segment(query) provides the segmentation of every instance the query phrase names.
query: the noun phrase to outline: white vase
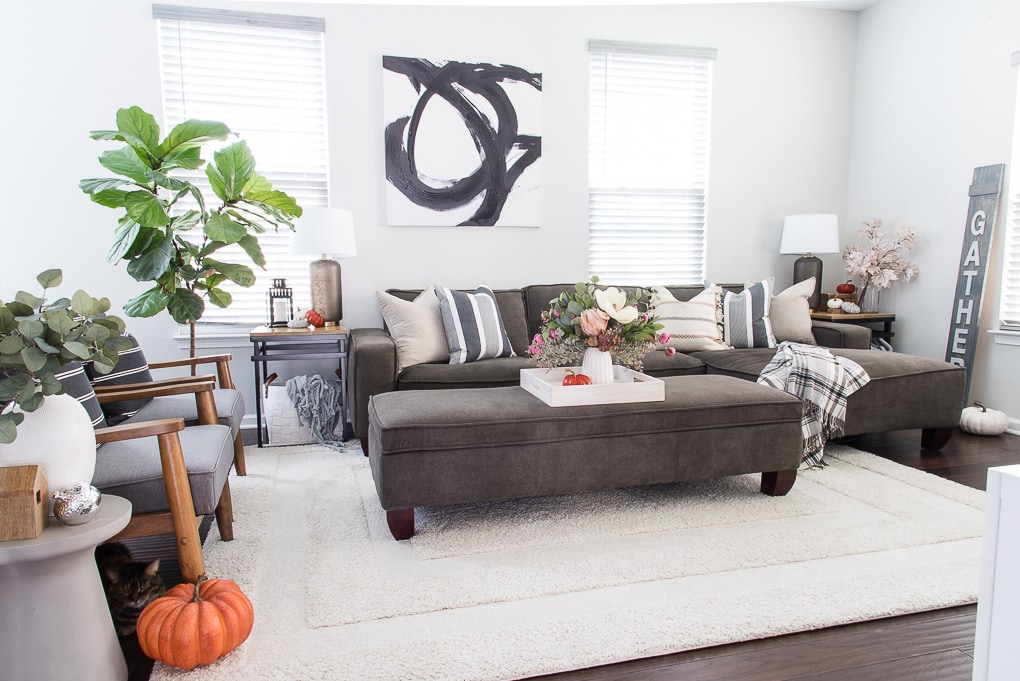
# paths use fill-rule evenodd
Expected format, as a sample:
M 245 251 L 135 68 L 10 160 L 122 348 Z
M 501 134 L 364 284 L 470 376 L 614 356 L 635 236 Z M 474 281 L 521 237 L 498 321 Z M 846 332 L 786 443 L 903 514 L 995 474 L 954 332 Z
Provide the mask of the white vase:
M 582 359 L 581 372 L 586 375 L 591 379 L 592 384 L 609 384 L 614 382 L 614 370 L 611 353 L 607 351 L 602 351 L 594 347 L 588 347 Z
M 47 487 L 50 492 L 66 489 L 78 484 L 90 484 L 95 470 L 96 454 L 95 433 L 87 411 L 76 399 L 66 394 L 46 397 L 42 405 L 34 412 L 25 413 L 25 419 L 17 428 L 17 436 L 13 443 L 0 445 L 0 466 L 39 465 L 46 479 Z M 52 515 L 52 497 L 48 506 Z

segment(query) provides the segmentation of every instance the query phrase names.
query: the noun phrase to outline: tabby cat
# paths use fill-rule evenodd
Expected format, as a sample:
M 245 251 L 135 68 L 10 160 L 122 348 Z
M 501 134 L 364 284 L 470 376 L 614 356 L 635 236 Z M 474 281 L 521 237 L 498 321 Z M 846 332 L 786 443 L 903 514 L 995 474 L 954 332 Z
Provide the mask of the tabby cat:
M 102 580 L 108 604 L 118 636 L 126 636 L 134 634 L 139 615 L 147 604 L 165 593 L 164 582 L 158 573 L 159 558 L 147 563 L 134 560 L 127 546 L 118 542 L 110 542 L 98 546 L 95 554 L 100 576 Z

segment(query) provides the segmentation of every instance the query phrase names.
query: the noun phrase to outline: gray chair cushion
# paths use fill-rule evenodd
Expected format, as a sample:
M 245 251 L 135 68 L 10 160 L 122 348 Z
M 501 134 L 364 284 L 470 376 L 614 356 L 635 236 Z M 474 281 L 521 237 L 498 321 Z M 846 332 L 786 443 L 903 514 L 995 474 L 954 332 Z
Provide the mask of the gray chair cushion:
M 160 460 L 157 438 L 155 436 L 103 444 L 98 448 L 95 473 L 92 484 L 104 493 L 124 497 L 132 503 L 134 514 L 163 511 L 168 511 L 169 507 Z M 233 441 L 229 428 L 221 425 L 187 427 L 179 434 L 196 513 L 204 516 L 214 512 L 233 460 Z
M 139 409 L 129 422 L 145 421 L 179 417 L 185 419 L 185 424 L 189 426 L 198 424 L 197 404 L 193 394 L 162 396 L 154 398 Z M 220 423 L 230 428 L 232 436 L 236 436 L 241 426 L 245 411 L 245 405 L 241 392 L 233 389 L 215 389 L 213 393 L 216 404 L 217 414 Z

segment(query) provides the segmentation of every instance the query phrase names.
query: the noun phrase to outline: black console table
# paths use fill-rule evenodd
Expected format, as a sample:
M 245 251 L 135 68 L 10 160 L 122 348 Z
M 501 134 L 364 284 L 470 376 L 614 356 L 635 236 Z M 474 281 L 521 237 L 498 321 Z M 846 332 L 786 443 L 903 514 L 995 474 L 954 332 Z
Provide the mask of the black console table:
M 268 374 L 268 363 L 276 361 L 303 361 L 327 359 L 337 359 L 339 364 L 341 387 L 341 411 L 343 415 L 345 436 L 347 429 L 347 382 L 348 330 L 342 325 L 303 328 L 271 327 L 262 325 L 251 331 L 250 337 L 253 347 L 254 378 L 256 397 L 257 439 L 259 448 L 268 443 L 268 433 L 263 436 L 263 382 Z

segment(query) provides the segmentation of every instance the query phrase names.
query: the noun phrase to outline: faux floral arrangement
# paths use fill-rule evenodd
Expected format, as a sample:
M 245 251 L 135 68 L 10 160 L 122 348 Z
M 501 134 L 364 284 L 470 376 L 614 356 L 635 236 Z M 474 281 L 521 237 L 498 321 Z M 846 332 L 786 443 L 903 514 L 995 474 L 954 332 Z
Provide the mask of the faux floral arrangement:
M 550 302 L 550 309 L 541 315 L 543 324 L 541 332 L 535 335 L 528 353 L 541 367 L 578 366 L 587 347 L 611 352 L 616 363 L 641 371 L 644 356 L 658 345 L 668 342 L 669 334 L 660 334 L 663 325 L 639 303 L 640 298 L 648 298 L 649 292 L 642 290 L 631 292 L 620 290 L 614 287 L 602 288 L 598 286 L 599 277 L 593 276 L 589 282 L 576 284 L 574 293 L 565 292 Z M 675 348 L 666 348 L 667 354 L 675 354 Z
M 915 232 L 913 227 L 906 225 L 901 227 L 895 239 L 891 239 L 881 232 L 882 221 L 878 218 L 862 222 L 866 226 L 858 232 L 870 242 L 869 246 L 862 248 L 855 244 L 843 249 L 842 258 L 847 267 L 848 274 L 860 278 L 865 289 L 870 287 L 887 288 L 896 280 L 908 281 L 918 274 L 917 266 L 907 260 L 908 251 L 915 245 Z

